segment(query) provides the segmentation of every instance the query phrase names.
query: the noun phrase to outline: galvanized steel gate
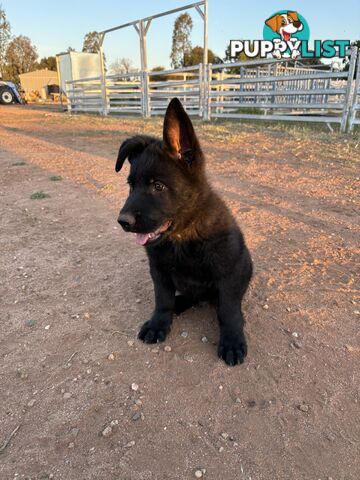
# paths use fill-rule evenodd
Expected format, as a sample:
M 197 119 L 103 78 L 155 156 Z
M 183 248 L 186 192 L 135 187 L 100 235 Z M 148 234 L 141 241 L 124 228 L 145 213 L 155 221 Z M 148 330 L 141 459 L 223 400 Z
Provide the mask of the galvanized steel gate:
M 350 131 L 355 124 L 360 124 L 360 67 L 354 80 L 356 61 L 360 62 L 356 46 L 351 51 L 349 67 L 348 71 L 340 71 L 316 70 L 304 60 L 303 65 L 299 67 L 289 67 L 286 60 L 267 59 L 214 65 L 204 64 L 183 68 L 153 72 L 143 71 L 112 75 L 107 75 L 67 82 L 67 92 L 69 112 L 97 112 L 101 114 L 137 114 L 143 116 L 150 116 L 164 113 L 169 100 L 176 96 L 182 101 L 188 113 L 209 120 L 213 118 L 228 118 L 315 122 L 338 123 L 342 132 Z

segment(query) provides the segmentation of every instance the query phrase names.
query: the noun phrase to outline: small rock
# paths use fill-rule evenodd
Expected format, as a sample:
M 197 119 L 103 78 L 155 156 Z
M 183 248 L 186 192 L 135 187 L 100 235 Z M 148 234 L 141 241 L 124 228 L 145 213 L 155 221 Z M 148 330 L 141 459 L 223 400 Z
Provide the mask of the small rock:
M 25 324 L 26 326 L 31 327 L 35 325 L 35 321 L 31 319 L 27 320 L 26 319 Z
M 264 304 L 263 307 L 263 309 L 268 310 L 269 308 L 268 304 Z
M 72 396 L 73 395 L 69 392 L 65 392 L 63 395 L 63 398 L 66 399 L 70 399 Z
M 159 347 L 155 347 L 151 349 L 151 352 L 154 353 L 158 354 L 159 352 Z
M 68 445 L 69 450 L 70 449 L 74 448 L 75 444 L 74 446 L 74 442 L 70 442 Z
M 193 361 L 193 357 L 189 354 L 184 354 L 184 360 L 190 363 L 194 362 Z
M 113 353 L 110 353 L 107 358 L 108 358 L 108 360 L 112 361 L 116 358 L 115 357 Z
M 229 434 L 225 432 L 223 432 L 222 434 L 221 432 L 221 437 L 225 440 L 227 440 L 229 438 Z
M 201 339 L 202 342 L 204 343 L 208 343 L 208 338 L 205 336 L 204 335 Z
M 132 416 L 132 420 L 135 421 L 139 421 L 137 420 L 141 419 L 141 413 L 137 412 Z
M 286 308 L 287 312 L 291 312 L 291 308 L 289 307 Z
M 80 429 L 76 427 L 73 427 L 70 432 L 75 438 L 79 433 Z
M 224 451 L 224 447 L 222 445 L 219 449 L 219 451 L 220 453 Z
M 87 312 L 84 313 L 84 318 L 89 319 L 90 318 L 90 314 Z
M 115 426 L 119 424 L 117 423 L 119 423 L 117 419 L 114 419 L 116 420 L 112 420 L 110 423 L 110 426 Z
M 173 351 L 172 350 L 171 346 L 168 346 L 168 345 L 164 347 L 164 351 L 169 352 Z
M 31 399 L 27 404 L 28 407 L 33 407 L 35 405 L 36 401 L 35 399 Z
M 131 389 L 134 391 L 138 391 L 139 389 L 139 385 L 136 383 L 132 383 L 131 385 Z
M 127 342 L 128 346 L 133 346 L 134 344 L 134 340 L 128 340 Z
M 134 446 L 135 445 L 135 441 L 131 441 L 127 443 L 124 447 L 126 448 L 130 448 Z
M 142 401 L 140 399 L 136 399 L 135 402 L 135 403 L 137 406 L 141 406 L 142 405 Z
M 223 390 L 223 385 L 219 385 L 219 390 Z
M 45 328 L 45 330 L 49 330 L 50 329 L 50 325 L 46 325 Z
M 141 303 L 141 299 L 137 298 L 139 299 L 136 299 L 136 303 L 139 304 Z
M 105 427 L 103 431 L 102 432 L 102 436 L 105 437 L 109 437 L 112 433 L 112 428 L 109 424 L 109 426 Z
M 308 412 L 309 410 L 309 406 L 305 404 L 300 404 L 299 406 L 298 404 L 298 409 L 302 411 L 303 412 Z
M 299 336 L 300 335 L 296 332 L 293 332 L 292 335 L 294 338 L 298 338 Z
M 184 331 L 181 333 L 181 335 L 183 338 L 187 338 L 188 336 L 188 332 Z
M 198 478 L 202 478 L 203 474 L 202 470 L 196 470 L 195 473 L 195 477 Z
M 241 403 L 241 400 L 238 396 L 235 401 L 237 403 Z

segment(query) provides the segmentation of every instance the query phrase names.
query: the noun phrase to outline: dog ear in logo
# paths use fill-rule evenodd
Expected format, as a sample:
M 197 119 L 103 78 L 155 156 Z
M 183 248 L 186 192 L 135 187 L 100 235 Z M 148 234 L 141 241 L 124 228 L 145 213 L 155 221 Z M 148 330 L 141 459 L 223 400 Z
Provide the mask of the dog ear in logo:
M 298 13 L 297 12 L 289 11 L 288 10 L 287 14 L 292 20 L 294 25 L 298 30 L 299 31 L 303 29 L 303 25 L 301 21 L 300 21 L 298 17 Z
M 269 26 L 272 30 L 273 32 L 277 32 L 278 34 L 279 29 L 280 29 L 282 17 L 278 14 L 276 14 L 265 21 L 265 24 Z

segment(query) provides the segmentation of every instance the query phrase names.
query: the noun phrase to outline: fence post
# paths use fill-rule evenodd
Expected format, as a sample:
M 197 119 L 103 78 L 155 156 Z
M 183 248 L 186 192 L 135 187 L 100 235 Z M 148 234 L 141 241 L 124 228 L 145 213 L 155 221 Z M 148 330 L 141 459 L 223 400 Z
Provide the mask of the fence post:
M 101 45 L 99 51 L 100 62 L 101 74 L 100 78 L 101 88 L 102 99 L 103 103 L 102 114 L 106 116 L 108 113 L 108 104 L 106 86 L 106 74 L 105 70 L 104 55 L 103 48 Z
M 203 119 L 204 111 L 204 80 L 203 65 L 201 62 L 199 65 L 199 78 L 198 76 L 199 84 L 199 117 Z
M 357 47 L 352 47 L 351 51 L 349 67 L 346 90 L 344 101 L 343 113 L 341 121 L 340 132 L 342 133 L 346 132 L 348 116 L 351 108 L 352 98 L 352 84 L 353 80 L 356 61 L 357 55 Z
M 357 62 L 357 70 L 356 74 L 354 87 L 352 99 L 350 103 L 351 103 L 349 117 L 349 125 L 348 132 L 352 131 L 356 114 L 357 111 L 355 107 L 357 104 L 357 97 L 359 93 L 360 81 L 360 50 L 358 51 Z M 355 59 L 357 59 L 356 58 L 356 54 L 355 55 Z M 357 61 L 355 60 L 355 65 Z
M 148 117 L 150 116 L 150 107 L 149 86 L 149 74 L 147 71 L 143 71 L 142 74 L 142 94 L 143 112 L 143 116 Z
M 211 88 L 212 68 L 212 64 L 210 63 L 206 65 L 205 66 L 205 72 L 204 91 L 205 89 L 204 96 L 204 120 L 208 121 L 209 120 L 211 119 L 211 99 L 210 94 Z

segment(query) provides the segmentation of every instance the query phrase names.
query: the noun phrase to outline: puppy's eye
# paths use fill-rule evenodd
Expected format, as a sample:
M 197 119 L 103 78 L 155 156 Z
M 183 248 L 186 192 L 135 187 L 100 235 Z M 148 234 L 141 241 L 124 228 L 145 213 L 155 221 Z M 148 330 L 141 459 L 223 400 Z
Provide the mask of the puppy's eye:
M 159 192 L 164 190 L 165 189 L 165 185 L 160 182 L 154 182 L 153 184 L 153 188 L 155 191 L 159 191 Z
M 282 19 L 281 23 L 282 25 L 286 25 L 286 23 L 285 19 Z

